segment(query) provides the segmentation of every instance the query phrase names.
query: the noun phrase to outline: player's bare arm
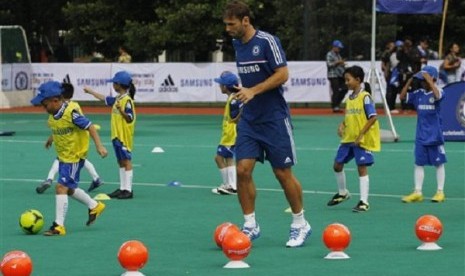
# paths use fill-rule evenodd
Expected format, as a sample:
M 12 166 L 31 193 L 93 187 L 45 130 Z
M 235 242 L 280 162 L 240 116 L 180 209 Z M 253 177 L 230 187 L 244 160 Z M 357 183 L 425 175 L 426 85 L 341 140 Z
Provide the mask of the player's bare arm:
M 45 144 L 45 148 L 48 149 L 50 148 L 53 143 L 53 137 L 54 136 L 50 135 L 47 140 Z
M 413 78 L 410 78 L 407 82 L 402 89 L 400 94 L 399 97 L 401 100 L 405 100 L 407 93 L 408 89 L 411 85 Z
M 86 87 L 83 89 L 85 93 L 93 95 L 94 97 L 98 99 L 103 101 L 105 100 L 105 96 L 88 87 Z
M 102 158 L 104 158 L 106 157 L 108 153 L 106 149 L 101 142 L 100 138 L 97 131 L 94 126 L 95 125 L 91 125 L 88 129 L 89 133 L 93 140 L 96 146 L 96 149 L 99 154 Z
M 428 86 L 433 93 L 436 100 L 440 98 L 440 92 L 436 85 L 435 84 L 433 79 L 428 73 L 424 72 L 423 75 L 423 76 L 425 80 L 428 85 Z
M 288 79 L 289 74 L 287 66 L 283 66 L 276 69 L 273 75 L 272 74 L 269 78 L 253 87 L 249 88 L 242 87 L 235 97 L 245 103 L 249 102 L 254 96 L 265 92 L 275 88 L 285 83 Z

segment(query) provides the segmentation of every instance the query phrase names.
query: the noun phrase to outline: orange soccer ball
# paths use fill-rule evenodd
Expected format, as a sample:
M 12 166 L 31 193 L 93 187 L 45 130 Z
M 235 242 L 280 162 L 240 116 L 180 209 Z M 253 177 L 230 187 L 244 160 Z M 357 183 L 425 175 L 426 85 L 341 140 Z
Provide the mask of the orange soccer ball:
M 117 256 L 120 263 L 122 267 L 129 271 L 136 271 L 144 267 L 148 259 L 148 250 L 142 242 L 135 240 L 131 240 L 122 244 L 120 248 Z
M 351 235 L 349 229 L 345 225 L 338 223 L 329 224 L 325 229 L 323 233 L 323 240 L 327 248 L 333 251 L 342 251 L 347 248 L 351 240 Z
M 432 215 L 423 215 L 416 221 L 415 228 L 415 232 L 418 238 L 419 239 L 424 242 L 434 242 L 438 240 L 441 235 L 443 231 L 443 227 L 441 221 L 436 217 Z
M 23 251 L 15 250 L 16 251 L 11 251 L 5 254 L 1 263 L 1 269 L 2 275 L 7 276 L 27 276 L 31 275 L 33 267 L 31 258 Z
M 220 248 L 222 248 L 222 244 L 225 237 L 230 234 L 234 232 L 240 232 L 240 229 L 235 225 L 230 222 L 225 222 L 216 227 L 214 234 L 214 239 L 216 243 L 216 245 Z
M 247 257 L 251 249 L 252 244 L 248 236 L 240 231 L 237 231 L 225 236 L 222 245 L 223 252 L 227 258 L 233 261 L 239 261 Z

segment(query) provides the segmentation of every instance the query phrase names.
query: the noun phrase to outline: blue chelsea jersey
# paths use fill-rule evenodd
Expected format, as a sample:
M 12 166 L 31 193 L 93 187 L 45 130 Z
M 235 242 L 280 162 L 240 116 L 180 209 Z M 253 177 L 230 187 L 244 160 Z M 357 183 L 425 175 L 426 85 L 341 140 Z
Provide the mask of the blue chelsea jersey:
M 427 91 L 424 89 L 419 89 L 407 94 L 407 103 L 413 104 L 417 112 L 416 142 L 422 145 L 439 145 L 444 144 L 444 139 L 442 131 L 442 121 L 440 115 L 440 101 L 444 98 L 444 93 L 442 89 L 440 89 L 440 95 L 439 99 L 435 99 L 432 91 Z
M 286 58 L 280 42 L 278 38 L 268 33 L 257 30 L 252 39 L 245 43 L 237 39 L 233 40 L 233 44 L 236 54 L 236 63 L 242 86 L 250 88 L 264 81 L 272 75 L 277 68 L 287 66 Z M 282 119 L 289 116 L 289 108 L 283 96 L 284 91 L 282 85 L 271 90 L 264 92 L 256 96 L 244 106 L 241 116 L 241 120 L 246 120 L 250 122 L 258 122 L 258 123 Z

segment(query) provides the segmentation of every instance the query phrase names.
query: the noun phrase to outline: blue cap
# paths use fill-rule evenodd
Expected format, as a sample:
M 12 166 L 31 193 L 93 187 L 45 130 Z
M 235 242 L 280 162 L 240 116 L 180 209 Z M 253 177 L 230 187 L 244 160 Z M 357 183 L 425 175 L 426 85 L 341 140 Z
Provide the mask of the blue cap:
M 132 81 L 132 77 L 131 76 L 128 72 L 124 71 L 120 71 L 116 73 L 112 79 L 107 80 L 107 82 L 117 83 L 122 85 L 129 86 Z
M 428 73 L 433 79 L 437 80 L 438 78 L 438 72 L 436 68 L 432 66 L 426 66 L 422 68 L 421 71 L 420 71 L 414 75 L 414 78 L 416 78 L 420 80 L 424 80 L 423 73 Z
M 398 40 L 395 42 L 395 46 L 399 47 L 403 46 L 404 42 L 402 40 Z
M 56 81 L 49 81 L 44 83 L 39 86 L 37 94 L 31 101 L 32 105 L 37 105 L 41 104 L 42 101 L 48 98 L 60 96 L 62 92 L 62 88 L 61 83 L 60 83 Z
M 335 47 L 342 48 L 340 49 L 344 48 L 344 47 L 343 43 L 339 40 L 335 40 L 332 42 L 332 46 Z
M 229 71 L 223 71 L 219 78 L 215 78 L 214 81 L 222 85 L 226 86 L 226 87 L 229 91 L 233 91 L 235 89 L 232 87 L 240 85 L 239 84 L 239 80 L 237 76 L 233 73 Z

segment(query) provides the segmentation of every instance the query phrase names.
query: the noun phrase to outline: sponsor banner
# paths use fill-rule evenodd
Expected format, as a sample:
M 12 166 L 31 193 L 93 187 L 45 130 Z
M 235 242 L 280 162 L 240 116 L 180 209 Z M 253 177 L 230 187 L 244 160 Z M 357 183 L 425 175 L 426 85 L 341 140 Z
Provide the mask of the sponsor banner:
M 232 62 L 222 63 L 71 63 L 43 63 L 23 64 L 2 64 L 2 91 L 21 90 L 27 85 L 28 89 L 35 89 L 44 82 L 50 80 L 62 81 L 68 75 L 75 88 L 74 99 L 78 101 L 97 101 L 94 97 L 84 93 L 83 88 L 87 86 L 105 95 L 115 95 L 111 83 L 106 83 L 117 71 L 125 70 L 132 74 L 134 83 L 136 87 L 136 94 L 135 98 L 137 102 L 152 103 L 210 102 L 226 102 L 226 96 L 221 93 L 218 84 L 213 81 L 224 71 L 227 70 L 237 74 L 236 64 Z M 330 87 L 327 78 L 326 62 L 321 61 L 313 62 L 288 62 L 289 78 L 284 87 L 284 96 L 289 103 L 322 102 L 330 102 Z M 357 65 L 363 67 L 367 76 L 370 69 L 370 61 L 361 61 L 359 62 L 348 62 L 348 66 Z M 375 102 L 381 103 L 381 96 L 378 83 L 372 88 Z M 431 66 L 439 67 L 441 60 L 428 62 Z M 385 80 L 381 79 L 382 86 L 385 92 Z M 380 63 L 376 62 L 376 67 L 379 71 Z M 438 82 L 440 87 L 445 84 Z
M 465 141 L 465 80 L 460 82 L 456 82 L 448 85 L 443 88 L 445 96 L 441 103 L 441 113 L 443 133 L 445 140 L 450 141 Z
M 377 0 L 376 7 L 376 11 L 385 13 L 402 14 L 438 14 L 442 13 L 443 5 L 443 0 Z
M 1 79 L 2 85 L 2 91 L 14 91 L 31 90 L 31 79 L 32 69 L 30 64 L 24 63 L 18 63 L 16 64 L 2 64 L 2 81 Z

